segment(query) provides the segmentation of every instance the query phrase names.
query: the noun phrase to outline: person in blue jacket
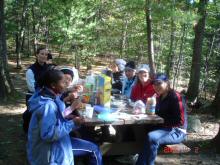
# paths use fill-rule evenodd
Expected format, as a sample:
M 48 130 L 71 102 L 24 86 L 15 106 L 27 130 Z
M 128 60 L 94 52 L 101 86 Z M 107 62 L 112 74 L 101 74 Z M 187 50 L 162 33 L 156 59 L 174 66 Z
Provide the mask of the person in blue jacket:
M 85 155 L 89 157 L 89 164 L 94 165 L 102 165 L 102 158 L 101 153 L 98 146 L 88 141 L 83 140 L 75 138 L 71 138 L 69 134 L 72 130 L 77 129 L 83 121 L 81 117 L 75 117 L 71 115 L 66 116 L 64 115 L 66 110 L 65 104 L 60 98 L 60 96 L 66 88 L 65 83 L 64 75 L 61 71 L 53 69 L 46 72 L 43 79 L 39 85 L 42 89 L 37 90 L 34 94 L 29 101 L 29 110 L 32 114 L 29 127 L 28 133 L 27 152 L 28 160 L 31 165 L 74 165 L 74 156 Z M 74 110 L 78 107 L 80 103 L 76 101 L 72 103 L 70 108 Z
M 171 144 L 177 144 L 182 142 L 186 137 L 187 121 L 186 108 L 186 104 L 184 98 L 177 92 L 170 88 L 170 84 L 168 79 L 166 75 L 164 74 L 157 74 L 154 81 L 153 82 L 153 86 L 155 90 L 159 97 L 158 97 L 156 105 L 156 111 L 157 115 L 158 115 L 164 119 L 164 123 L 160 126 L 154 130 L 149 132 L 146 139 L 143 151 L 139 154 L 138 161 L 137 159 L 136 165 L 153 165 L 157 155 L 157 149 L 158 149 L 160 145 Z
M 124 71 L 125 69 L 125 74 L 126 78 L 122 81 L 122 94 L 126 96 L 128 98 L 130 98 L 132 88 L 136 82 L 137 81 L 136 78 L 136 66 L 134 61 L 128 61 L 130 62 L 126 63 L 125 67 Z

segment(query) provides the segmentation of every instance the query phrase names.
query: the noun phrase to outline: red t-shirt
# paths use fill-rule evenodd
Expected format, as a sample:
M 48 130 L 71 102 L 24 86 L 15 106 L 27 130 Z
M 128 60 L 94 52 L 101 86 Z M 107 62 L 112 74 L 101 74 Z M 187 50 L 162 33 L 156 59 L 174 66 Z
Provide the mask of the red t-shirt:
M 151 81 L 147 81 L 145 86 L 144 86 L 139 82 L 138 82 L 133 86 L 131 94 L 131 100 L 133 101 L 142 100 L 145 104 L 146 102 L 147 98 L 151 97 L 156 93 L 153 87 L 153 85 Z

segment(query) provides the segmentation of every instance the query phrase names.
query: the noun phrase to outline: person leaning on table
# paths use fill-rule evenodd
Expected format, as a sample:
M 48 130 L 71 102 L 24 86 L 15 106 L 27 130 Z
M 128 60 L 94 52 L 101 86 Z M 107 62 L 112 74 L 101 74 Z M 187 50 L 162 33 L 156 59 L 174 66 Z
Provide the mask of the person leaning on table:
M 153 86 L 155 90 L 159 97 L 158 96 L 156 107 L 156 114 L 163 118 L 165 123 L 156 129 L 148 133 L 146 138 L 145 141 L 144 149 L 143 150 L 139 155 L 136 165 L 153 165 L 156 157 L 157 155 L 157 151 L 160 145 L 169 144 L 174 144 L 181 143 L 186 137 L 187 122 L 186 107 L 185 101 L 183 97 L 177 92 L 170 88 L 170 84 L 168 79 L 166 75 L 164 74 L 157 74 L 154 81 L 153 82 Z

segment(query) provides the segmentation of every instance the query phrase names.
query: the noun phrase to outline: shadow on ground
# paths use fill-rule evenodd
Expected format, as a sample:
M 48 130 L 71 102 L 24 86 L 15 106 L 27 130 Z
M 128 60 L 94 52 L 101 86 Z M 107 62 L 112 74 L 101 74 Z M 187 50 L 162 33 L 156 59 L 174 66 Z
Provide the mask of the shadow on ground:
M 0 114 L 0 135 L 1 139 L 0 144 L 0 165 L 28 165 L 28 163 L 26 157 L 26 136 L 23 131 L 22 128 L 22 114 Z M 105 165 L 121 165 L 121 163 L 117 162 L 114 157 L 104 157 L 103 159 Z M 74 164 L 77 165 L 81 165 L 83 164 L 78 161 Z M 127 164 L 122 164 L 125 165 Z

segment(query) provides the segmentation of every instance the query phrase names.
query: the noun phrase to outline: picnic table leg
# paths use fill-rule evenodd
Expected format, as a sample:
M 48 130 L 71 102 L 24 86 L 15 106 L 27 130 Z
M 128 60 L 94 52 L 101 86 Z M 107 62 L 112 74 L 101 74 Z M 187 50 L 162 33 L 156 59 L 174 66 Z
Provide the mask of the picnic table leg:
M 141 142 L 145 141 L 147 133 L 146 126 L 147 125 L 134 125 L 132 126 L 132 130 L 133 132 L 135 137 L 135 141 L 137 141 Z

